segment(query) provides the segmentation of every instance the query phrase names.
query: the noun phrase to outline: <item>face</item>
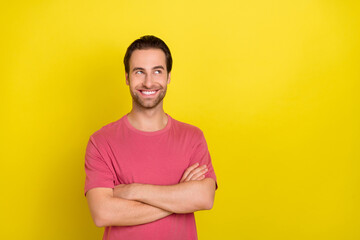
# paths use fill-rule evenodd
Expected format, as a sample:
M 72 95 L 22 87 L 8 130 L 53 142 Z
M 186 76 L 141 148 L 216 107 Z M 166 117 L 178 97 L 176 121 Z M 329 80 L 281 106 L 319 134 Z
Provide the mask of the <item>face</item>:
M 132 54 L 129 63 L 129 73 L 126 74 L 126 84 L 129 85 L 130 90 L 133 100 L 133 108 L 136 107 L 149 109 L 154 108 L 159 106 L 162 107 L 162 102 L 167 90 L 167 85 L 170 81 L 170 75 L 166 69 L 166 58 L 164 52 L 159 49 L 147 49 L 145 50 L 135 50 Z

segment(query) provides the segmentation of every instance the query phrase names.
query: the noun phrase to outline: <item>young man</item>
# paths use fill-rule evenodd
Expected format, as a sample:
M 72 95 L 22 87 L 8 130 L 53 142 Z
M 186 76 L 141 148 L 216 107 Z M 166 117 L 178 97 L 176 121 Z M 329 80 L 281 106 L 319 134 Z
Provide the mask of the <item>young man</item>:
M 163 102 L 170 79 L 170 74 L 172 66 L 172 57 L 167 45 L 159 38 L 152 36 L 144 36 L 132 43 L 128 48 L 124 58 L 126 78 L 126 83 L 129 87 L 132 98 L 132 110 L 120 119 L 105 126 L 91 135 L 86 151 L 85 160 L 86 179 L 85 184 L 85 192 L 92 217 L 97 227 L 105 227 L 103 239 L 121 239 L 188 240 L 197 239 L 197 235 L 194 215 L 195 211 L 212 209 L 214 197 L 217 186 L 215 174 L 205 139 L 201 130 L 194 126 L 177 121 L 163 111 Z

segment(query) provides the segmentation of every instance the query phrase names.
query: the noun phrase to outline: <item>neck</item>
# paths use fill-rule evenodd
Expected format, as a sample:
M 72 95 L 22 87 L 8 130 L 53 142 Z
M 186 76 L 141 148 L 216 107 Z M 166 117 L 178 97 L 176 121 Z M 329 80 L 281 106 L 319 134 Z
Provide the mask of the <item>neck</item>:
M 164 111 L 162 107 L 161 108 L 147 109 L 141 109 L 141 110 L 133 107 L 130 113 L 127 114 L 128 120 L 131 125 L 135 128 L 142 131 L 152 132 L 153 131 L 157 131 L 163 129 L 167 124 L 168 118 Z

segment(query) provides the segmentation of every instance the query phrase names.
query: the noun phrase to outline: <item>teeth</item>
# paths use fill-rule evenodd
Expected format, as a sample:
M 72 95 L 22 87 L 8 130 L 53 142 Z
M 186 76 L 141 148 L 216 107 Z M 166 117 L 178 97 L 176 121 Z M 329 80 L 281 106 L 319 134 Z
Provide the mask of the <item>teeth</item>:
M 142 91 L 143 94 L 148 95 L 154 94 L 157 92 L 155 91 Z

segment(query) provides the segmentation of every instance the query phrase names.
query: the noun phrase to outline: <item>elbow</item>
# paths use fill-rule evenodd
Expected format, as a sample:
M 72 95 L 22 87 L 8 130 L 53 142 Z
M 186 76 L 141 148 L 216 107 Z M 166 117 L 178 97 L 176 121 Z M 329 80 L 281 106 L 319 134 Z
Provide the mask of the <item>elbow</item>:
M 108 224 L 106 222 L 105 218 L 104 218 L 98 214 L 97 215 L 93 217 L 93 221 L 96 226 L 96 227 L 103 228 L 101 227 L 106 227 Z
M 95 222 L 96 227 L 101 228 L 106 226 L 103 222 L 98 220 L 94 219 L 94 224 Z
M 214 200 L 212 199 L 209 201 L 208 202 L 205 206 L 205 210 L 209 210 L 213 208 Z
M 194 206 L 195 210 L 195 211 L 204 210 L 209 210 L 213 208 L 214 200 L 214 195 L 207 193 L 205 193 L 201 195 L 200 194 L 196 201 Z
M 97 211 L 92 213 L 92 218 L 95 225 L 100 228 L 110 226 L 110 218 L 108 214 L 108 213 L 103 210 L 98 209 Z
M 112 190 L 110 189 L 104 189 L 96 188 L 89 190 L 89 191 L 86 196 L 87 198 L 88 204 L 92 219 L 95 225 L 100 228 L 103 227 L 110 226 L 113 215 L 111 206 Z
M 204 210 L 209 210 L 213 208 L 214 199 L 210 197 L 201 196 L 203 197 L 199 197 L 195 203 L 194 201 L 194 204 L 191 209 L 186 209 L 190 211 L 184 211 L 187 212 L 192 212 Z
M 201 210 L 209 210 L 213 208 L 215 195 L 215 190 L 214 190 L 210 187 L 204 187 L 198 190 L 202 194 L 199 194 L 200 198 L 199 200 L 200 202 Z
M 214 198 L 213 197 L 210 197 L 206 198 L 203 200 L 202 207 L 203 210 L 209 210 L 213 208 L 214 200 Z
M 206 197 L 206 195 L 199 195 L 199 197 L 197 198 L 192 198 L 190 202 L 185 201 L 179 206 L 169 207 L 167 210 L 167 211 L 179 214 L 190 213 L 203 210 L 208 210 L 212 209 L 214 201 L 214 199 L 210 197 Z

